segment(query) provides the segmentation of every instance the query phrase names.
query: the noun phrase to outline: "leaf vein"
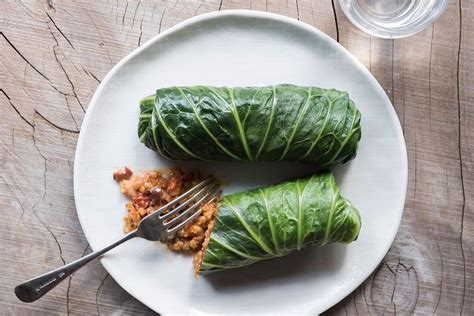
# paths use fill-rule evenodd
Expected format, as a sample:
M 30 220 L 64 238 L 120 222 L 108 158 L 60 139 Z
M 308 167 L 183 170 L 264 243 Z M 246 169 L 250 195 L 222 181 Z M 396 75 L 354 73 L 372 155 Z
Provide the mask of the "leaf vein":
M 269 119 L 262 143 L 259 148 L 255 157 L 255 161 L 259 161 L 258 160 L 263 149 L 266 143 L 274 117 L 274 113 L 276 102 L 276 91 L 275 86 L 272 86 L 273 92 L 272 108 L 271 111 Z
M 229 207 L 233 212 L 237 218 L 243 226 L 252 237 L 256 243 L 260 246 L 260 248 L 269 254 L 275 256 L 276 254 L 255 232 L 236 209 L 234 205 L 229 201 L 228 202 Z
M 197 109 L 195 105 L 185 94 L 180 87 L 177 87 L 177 88 L 190 107 L 191 107 L 194 113 L 196 118 L 200 124 L 201 126 L 216 144 L 216 145 L 230 157 L 240 161 L 243 161 L 243 159 L 234 154 L 223 145 L 220 142 L 211 132 L 205 125 L 197 111 Z
M 233 115 L 236 122 L 239 133 L 241 139 L 242 145 L 247 156 L 249 161 L 252 162 L 253 160 L 252 156 L 250 152 L 250 149 L 248 145 L 246 136 L 244 132 L 242 123 L 239 116 L 236 105 L 232 90 L 231 88 L 226 88 L 228 89 L 231 100 L 231 106 Z
M 189 155 L 196 159 L 210 161 L 207 159 L 203 159 L 205 158 L 200 157 L 192 152 L 188 149 L 173 135 L 164 121 L 159 111 L 157 110 L 154 112 L 156 113 L 159 120 L 162 125 L 162 126 L 171 139 L 185 152 Z

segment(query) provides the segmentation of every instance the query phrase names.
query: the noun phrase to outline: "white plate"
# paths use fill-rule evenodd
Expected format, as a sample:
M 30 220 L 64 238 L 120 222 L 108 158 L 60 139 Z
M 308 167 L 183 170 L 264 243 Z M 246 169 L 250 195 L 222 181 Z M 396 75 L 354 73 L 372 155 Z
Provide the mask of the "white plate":
M 84 120 L 75 156 L 74 187 L 78 215 L 85 234 L 92 248 L 97 249 L 122 236 L 122 232 L 125 199 L 112 179 L 113 170 L 125 165 L 135 169 L 148 169 L 169 165 L 156 154 L 139 143 L 137 135 L 138 101 L 159 87 L 194 84 L 240 86 L 289 83 L 347 90 L 362 114 L 362 138 L 356 159 L 335 171 L 343 194 L 357 206 L 362 215 L 362 228 L 359 239 L 350 245 L 332 245 L 322 248 L 306 249 L 287 257 L 269 260 L 246 267 L 217 273 L 194 280 L 192 275 L 191 258 L 166 251 L 163 246 L 140 239 L 132 240 L 103 257 L 101 262 L 114 279 L 128 292 L 155 311 L 165 314 L 201 314 L 205 313 L 234 314 L 314 314 L 322 312 L 341 300 L 363 282 L 380 262 L 388 250 L 397 232 L 403 209 L 407 184 L 407 164 L 406 149 L 399 122 L 388 98 L 373 76 L 345 49 L 325 34 L 304 23 L 278 15 L 251 11 L 226 11 L 202 15 L 186 21 L 157 36 L 119 62 L 104 79 L 94 95 Z M 312 167 L 290 163 L 277 164 L 193 163 L 200 168 L 214 174 L 228 182 L 225 193 L 268 184 L 309 172 Z

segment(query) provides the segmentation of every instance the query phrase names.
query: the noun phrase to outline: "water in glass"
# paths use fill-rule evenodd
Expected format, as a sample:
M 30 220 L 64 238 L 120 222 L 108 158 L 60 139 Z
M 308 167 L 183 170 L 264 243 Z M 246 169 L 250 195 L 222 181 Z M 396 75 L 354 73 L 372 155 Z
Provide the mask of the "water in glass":
M 341 6 L 344 12 L 351 22 L 364 31 L 375 36 L 385 38 L 398 38 L 411 35 L 424 29 L 445 11 L 449 0 L 340 0 Z

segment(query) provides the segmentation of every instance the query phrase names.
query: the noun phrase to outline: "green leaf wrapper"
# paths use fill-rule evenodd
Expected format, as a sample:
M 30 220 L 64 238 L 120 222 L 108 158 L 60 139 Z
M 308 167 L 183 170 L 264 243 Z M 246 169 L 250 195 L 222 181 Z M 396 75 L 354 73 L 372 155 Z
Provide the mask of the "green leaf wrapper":
M 292 251 L 311 246 L 320 246 L 333 242 L 349 243 L 357 239 L 361 225 L 360 215 L 356 208 L 347 200 L 341 196 L 333 175 L 329 172 L 324 172 L 308 178 L 291 181 L 264 188 L 255 189 L 226 196 L 222 199 L 220 209 L 207 245 L 207 250 L 199 254 L 203 257 L 201 266 L 195 267 L 201 272 L 214 271 L 245 266 L 261 260 L 286 255 Z
M 169 159 L 176 160 L 239 161 L 255 162 L 260 161 L 301 161 L 325 168 L 347 161 L 355 157 L 357 146 L 361 136 L 360 114 L 346 92 L 310 87 L 304 87 L 286 84 L 266 87 L 220 88 L 207 86 L 175 87 L 158 89 L 155 95 L 144 98 L 140 102 L 141 112 L 139 126 L 139 137 L 144 144 Z

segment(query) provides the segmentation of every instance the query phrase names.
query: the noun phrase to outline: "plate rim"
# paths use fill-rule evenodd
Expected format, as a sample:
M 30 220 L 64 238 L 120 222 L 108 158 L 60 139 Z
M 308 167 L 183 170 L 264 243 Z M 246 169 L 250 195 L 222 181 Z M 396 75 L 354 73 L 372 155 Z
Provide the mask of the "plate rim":
M 349 58 L 352 62 L 366 77 L 371 85 L 384 92 L 382 97 L 391 105 L 388 109 L 391 120 L 395 122 L 395 132 L 398 137 L 401 156 L 401 167 L 402 171 L 401 182 L 404 186 L 399 204 L 396 208 L 400 210 L 396 223 L 397 228 L 386 245 L 382 255 L 376 259 L 364 277 L 342 290 L 341 294 L 328 299 L 324 305 L 311 311 L 315 313 L 326 311 L 341 301 L 356 289 L 374 272 L 390 249 L 400 228 L 400 224 L 402 219 L 408 186 L 408 161 L 406 144 L 401 125 L 392 103 L 382 87 L 377 80 L 363 64 L 343 46 L 328 35 L 314 26 L 293 18 L 269 12 L 242 9 L 232 10 L 214 11 L 195 16 L 185 20 L 156 35 L 139 47 L 130 52 L 117 63 L 112 68 L 102 80 L 90 101 L 81 126 L 81 131 L 87 129 L 92 111 L 96 106 L 98 97 L 112 76 L 131 59 L 157 42 L 178 31 L 203 21 L 221 17 L 246 17 L 275 20 L 315 33 Z M 93 239 L 86 225 L 84 212 L 80 212 L 79 189 L 78 177 L 80 166 L 79 162 L 84 141 L 84 133 L 80 132 L 74 157 L 73 180 L 74 199 L 78 218 L 82 230 L 90 246 L 93 251 L 99 249 Z M 134 288 L 118 281 L 116 275 L 111 272 L 106 263 L 99 259 L 104 268 L 117 283 L 121 287 L 132 296 L 153 311 L 162 313 L 153 307 L 135 293 Z

